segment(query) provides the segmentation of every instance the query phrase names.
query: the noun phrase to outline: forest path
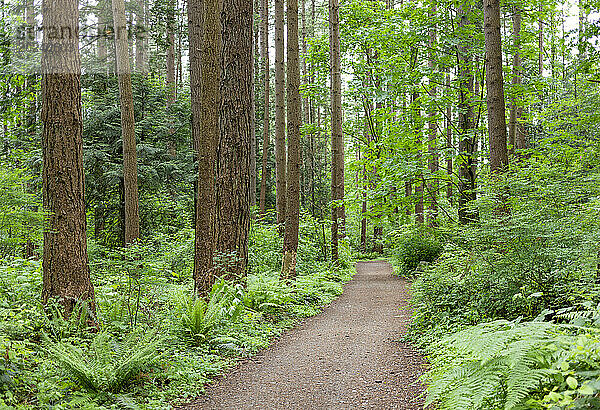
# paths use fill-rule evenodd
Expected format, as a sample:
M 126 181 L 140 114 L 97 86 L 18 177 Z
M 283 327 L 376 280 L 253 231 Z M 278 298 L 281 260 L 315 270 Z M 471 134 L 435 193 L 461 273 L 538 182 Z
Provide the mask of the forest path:
M 422 409 L 422 398 L 417 396 L 424 390 L 417 378 L 423 373 L 423 358 L 412 348 L 399 340 L 405 332 L 410 319 L 409 298 L 409 282 L 391 275 L 392 269 L 386 261 L 357 262 L 357 274 L 345 287 L 344 293 L 320 314 L 307 320 L 283 335 L 272 345 L 215 382 L 198 400 L 182 408 L 192 409 L 394 409 Z

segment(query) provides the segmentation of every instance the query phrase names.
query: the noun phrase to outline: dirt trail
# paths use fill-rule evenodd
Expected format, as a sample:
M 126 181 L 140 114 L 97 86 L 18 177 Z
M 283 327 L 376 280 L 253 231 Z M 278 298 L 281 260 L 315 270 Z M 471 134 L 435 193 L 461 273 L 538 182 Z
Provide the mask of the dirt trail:
M 356 277 L 345 286 L 344 294 L 317 316 L 309 319 L 296 328 L 284 334 L 270 347 L 236 368 L 207 389 L 206 394 L 184 408 L 193 409 L 416 409 L 422 409 L 422 398 L 418 397 L 424 388 L 417 379 L 423 372 L 423 358 L 409 346 L 399 341 L 409 321 L 408 284 L 405 280 L 391 276 L 391 266 L 384 262 L 358 262 Z

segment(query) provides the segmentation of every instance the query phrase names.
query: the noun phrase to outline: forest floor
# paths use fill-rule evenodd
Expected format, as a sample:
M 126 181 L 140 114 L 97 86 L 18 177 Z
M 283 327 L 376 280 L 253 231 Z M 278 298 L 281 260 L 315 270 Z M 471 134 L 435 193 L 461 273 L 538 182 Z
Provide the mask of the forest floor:
M 422 393 L 424 388 L 417 378 L 424 372 L 424 359 L 419 353 L 402 340 L 410 319 L 409 294 L 409 283 L 404 279 L 392 276 L 392 266 L 385 262 L 357 262 L 357 274 L 345 287 L 344 293 L 321 313 L 281 336 L 274 344 L 247 361 L 242 363 L 208 387 L 205 394 L 197 400 L 180 408 L 187 409 L 385 409 L 422 409 Z

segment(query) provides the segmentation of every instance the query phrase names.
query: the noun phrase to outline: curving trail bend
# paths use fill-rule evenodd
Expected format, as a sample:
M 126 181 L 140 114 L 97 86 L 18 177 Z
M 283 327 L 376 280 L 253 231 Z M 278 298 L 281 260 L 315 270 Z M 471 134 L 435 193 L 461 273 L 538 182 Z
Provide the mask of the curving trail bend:
M 344 293 L 320 314 L 305 321 L 299 326 L 281 336 L 273 345 L 219 379 L 197 400 L 181 408 L 194 409 L 397 409 L 422 409 L 422 393 L 424 388 L 417 378 L 424 372 L 424 360 L 419 353 L 400 340 L 410 319 L 409 284 L 406 280 L 391 276 L 392 266 L 382 261 L 357 262 L 357 274 L 345 287 Z

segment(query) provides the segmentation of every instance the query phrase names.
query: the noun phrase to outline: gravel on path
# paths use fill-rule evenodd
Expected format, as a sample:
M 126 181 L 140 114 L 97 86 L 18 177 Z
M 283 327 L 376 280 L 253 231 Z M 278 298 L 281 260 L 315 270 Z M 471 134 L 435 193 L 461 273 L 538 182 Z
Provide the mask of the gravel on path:
M 198 400 L 180 408 L 193 409 L 376 409 L 423 409 L 423 388 L 418 378 L 424 371 L 424 358 L 401 339 L 410 320 L 409 283 L 405 280 L 391 275 L 392 267 L 384 261 L 357 262 L 355 278 L 345 286 L 344 293 L 321 313 L 284 334 L 269 347 L 220 378 Z

